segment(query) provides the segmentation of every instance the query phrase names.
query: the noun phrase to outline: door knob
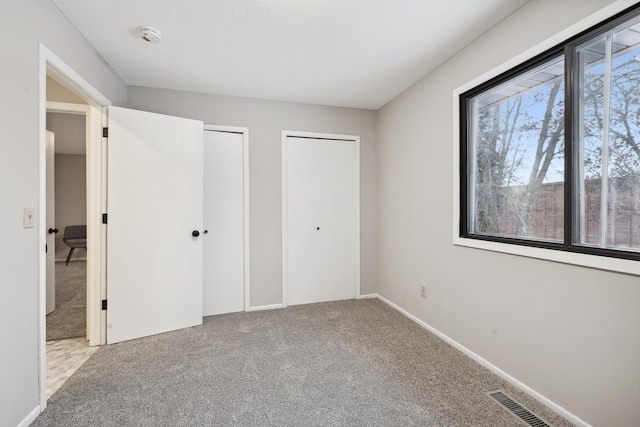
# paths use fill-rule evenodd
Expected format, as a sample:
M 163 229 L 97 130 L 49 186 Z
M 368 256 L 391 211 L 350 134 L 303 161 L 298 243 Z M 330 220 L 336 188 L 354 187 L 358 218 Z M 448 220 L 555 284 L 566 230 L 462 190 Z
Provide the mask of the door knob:
M 49 228 L 48 231 L 49 234 L 53 234 L 58 233 L 59 230 L 56 228 Z
M 194 237 L 198 237 L 200 234 L 201 233 L 197 230 L 195 230 L 192 232 L 192 236 Z

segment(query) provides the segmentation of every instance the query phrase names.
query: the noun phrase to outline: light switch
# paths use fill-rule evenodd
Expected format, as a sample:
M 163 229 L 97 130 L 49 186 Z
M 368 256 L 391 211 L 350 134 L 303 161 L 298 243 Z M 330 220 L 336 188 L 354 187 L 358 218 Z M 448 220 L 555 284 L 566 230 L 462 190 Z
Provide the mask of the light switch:
M 25 207 L 24 210 L 24 228 L 33 228 L 34 226 L 34 208 L 29 208 Z

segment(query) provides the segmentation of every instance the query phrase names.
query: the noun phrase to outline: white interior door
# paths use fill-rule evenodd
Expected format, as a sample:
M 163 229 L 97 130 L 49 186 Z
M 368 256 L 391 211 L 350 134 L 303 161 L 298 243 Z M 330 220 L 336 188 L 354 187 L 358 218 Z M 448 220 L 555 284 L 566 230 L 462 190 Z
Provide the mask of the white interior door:
M 204 316 L 244 311 L 244 190 L 243 171 L 244 153 L 244 134 L 235 132 L 204 130 L 204 227 L 209 231 L 204 239 Z
M 192 236 L 203 232 L 203 122 L 114 107 L 109 107 L 108 169 L 107 282 L 107 343 L 114 343 L 201 324 L 203 312 L 202 261 L 202 235 Z
M 47 233 L 46 238 L 47 252 L 46 257 L 46 314 L 49 314 L 55 310 L 55 239 L 57 231 L 55 223 L 55 137 L 54 133 L 50 131 L 46 131 L 46 228 L 45 232 Z
M 301 138 L 289 136 L 285 142 L 285 169 L 286 181 L 284 190 L 286 223 L 285 240 L 285 278 L 287 285 L 288 301 L 290 305 L 355 298 L 358 279 L 357 271 L 359 267 L 358 220 L 357 150 L 355 140 L 320 138 Z

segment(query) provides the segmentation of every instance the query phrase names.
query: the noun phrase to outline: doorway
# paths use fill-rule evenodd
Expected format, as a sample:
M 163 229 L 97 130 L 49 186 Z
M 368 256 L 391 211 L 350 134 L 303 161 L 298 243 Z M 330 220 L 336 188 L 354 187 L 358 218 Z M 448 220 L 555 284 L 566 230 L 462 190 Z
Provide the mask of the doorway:
M 205 125 L 203 150 L 204 166 L 204 225 L 206 234 L 203 249 L 204 263 L 203 290 L 204 316 L 208 316 L 248 310 L 250 306 L 250 274 L 249 201 L 248 128 Z
M 48 295 L 53 295 L 53 301 L 47 303 L 47 341 L 86 336 L 87 317 L 86 312 L 86 249 L 81 247 L 80 235 L 74 240 L 68 240 L 69 231 L 80 230 L 86 225 L 86 145 L 85 114 L 47 111 L 46 128 L 53 134 L 54 144 L 53 165 L 47 164 L 47 186 L 53 186 L 52 204 L 47 199 L 47 212 L 52 219 L 47 226 L 47 234 L 54 234 L 54 241 L 48 245 L 48 251 L 55 259 L 53 265 L 47 265 L 47 269 L 53 268 L 56 278 L 47 281 Z M 78 247 L 72 251 L 66 242 Z
M 86 113 L 77 111 L 88 109 L 86 104 L 55 104 L 51 101 L 68 100 L 82 102 L 51 78 L 47 78 L 47 94 L 48 106 L 46 124 L 48 138 L 47 169 L 47 308 L 46 313 L 47 381 L 47 399 L 51 396 L 69 377 L 98 348 L 89 346 L 87 330 L 91 320 L 87 315 L 86 203 L 87 198 L 86 189 Z M 69 112 L 59 110 L 74 110 Z
M 46 111 L 60 109 L 67 113 L 70 104 L 53 106 L 46 102 L 46 76 L 51 77 L 83 101 L 76 113 L 84 113 L 86 118 L 87 260 L 87 294 L 88 336 L 91 346 L 126 339 L 131 339 L 194 325 L 202 322 L 202 230 L 202 152 L 203 122 L 116 107 L 108 107 L 111 103 L 45 47 L 40 44 L 40 188 L 39 221 L 41 252 L 39 268 L 40 276 L 40 411 L 46 409 L 46 269 L 45 262 L 46 202 L 45 153 Z M 244 131 L 243 142 L 244 171 L 245 307 L 248 303 L 248 161 L 247 138 Z M 108 220 L 110 229 L 108 255 L 106 243 L 106 224 Z M 109 300 L 106 299 L 106 279 L 109 274 Z M 161 253 L 166 257 L 160 263 L 153 257 Z M 149 242 L 157 242 L 154 251 L 148 251 Z M 109 334 L 107 338 L 107 301 L 109 316 Z M 185 292 L 185 282 L 189 282 L 190 292 Z M 162 280 L 164 286 L 160 292 L 157 286 Z M 128 274 L 134 271 L 138 273 L 137 279 Z M 173 171 L 169 175 L 163 164 Z M 109 189 L 107 193 L 107 172 L 109 176 Z M 109 151 L 105 141 L 109 136 Z M 168 216 L 170 210 L 176 218 Z
M 49 226 L 46 219 L 47 208 L 46 185 L 46 134 L 47 112 L 84 115 L 86 142 L 86 207 L 88 247 L 87 254 L 87 310 L 86 337 L 92 346 L 104 343 L 104 323 L 100 303 L 105 288 L 104 259 L 105 232 L 100 221 L 100 213 L 103 208 L 103 185 L 106 185 L 103 179 L 103 147 L 101 131 L 102 123 L 102 107 L 111 104 L 108 100 L 41 43 L 39 47 L 40 57 L 40 124 L 39 128 L 40 140 L 39 158 L 40 172 L 40 199 L 38 212 L 40 235 L 39 245 L 42 249 L 39 264 L 39 287 L 40 293 L 39 328 L 40 332 L 39 347 L 40 368 L 39 372 L 40 406 L 41 411 L 46 408 L 47 394 L 46 310 L 46 279 L 47 273 L 46 260 L 47 238 Z M 56 84 L 63 88 L 68 98 L 57 98 L 64 103 L 47 102 L 47 87 Z

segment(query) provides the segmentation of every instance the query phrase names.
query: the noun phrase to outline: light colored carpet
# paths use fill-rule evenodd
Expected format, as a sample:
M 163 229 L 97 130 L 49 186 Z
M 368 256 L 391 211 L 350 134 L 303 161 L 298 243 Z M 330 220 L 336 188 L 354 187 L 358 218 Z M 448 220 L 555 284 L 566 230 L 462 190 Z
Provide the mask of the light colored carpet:
M 33 426 L 293 426 L 522 426 L 520 422 L 485 395 L 488 390 L 503 389 L 558 427 L 570 424 L 427 331 L 377 300 L 352 300 L 291 307 L 285 309 L 225 315 L 210 317 L 200 326 L 100 348 L 62 387 L 50 400 L 47 409 L 34 421 Z
M 63 262 L 56 263 L 56 307 L 55 311 L 46 316 L 46 337 L 47 341 L 86 336 L 86 261 L 82 260 L 72 261 L 67 265 Z

